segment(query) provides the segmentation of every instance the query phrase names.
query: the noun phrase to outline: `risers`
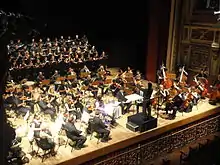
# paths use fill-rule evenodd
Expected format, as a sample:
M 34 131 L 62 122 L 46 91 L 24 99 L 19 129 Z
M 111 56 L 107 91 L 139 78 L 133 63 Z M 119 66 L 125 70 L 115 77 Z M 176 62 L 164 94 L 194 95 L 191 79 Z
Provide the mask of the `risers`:
M 143 113 L 139 113 L 128 117 L 127 120 L 127 122 L 126 127 L 132 131 L 137 132 L 135 131 L 143 132 L 157 127 L 157 118 L 151 117 L 148 119 L 147 120 Z

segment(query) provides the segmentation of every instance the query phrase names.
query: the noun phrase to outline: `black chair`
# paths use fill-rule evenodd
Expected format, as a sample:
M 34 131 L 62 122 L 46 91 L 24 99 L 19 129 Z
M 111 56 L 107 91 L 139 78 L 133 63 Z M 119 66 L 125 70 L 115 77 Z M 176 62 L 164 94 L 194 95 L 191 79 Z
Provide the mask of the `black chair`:
M 42 158 L 42 162 L 43 162 L 45 158 L 49 155 L 53 156 L 52 155 L 51 150 L 55 147 L 55 143 L 54 146 L 48 145 L 44 145 L 48 143 L 48 142 L 47 138 L 43 138 L 39 140 L 37 139 L 35 139 L 36 143 L 38 147 L 37 153 L 36 153 L 38 156 L 39 150 L 40 148 L 43 152 Z
M 90 135 L 90 140 L 91 140 L 93 136 L 97 138 L 98 140 L 97 139 L 97 144 L 100 142 L 101 138 L 101 134 L 96 131 L 95 132 L 93 121 L 89 121 L 89 125 L 88 126 L 87 131 Z

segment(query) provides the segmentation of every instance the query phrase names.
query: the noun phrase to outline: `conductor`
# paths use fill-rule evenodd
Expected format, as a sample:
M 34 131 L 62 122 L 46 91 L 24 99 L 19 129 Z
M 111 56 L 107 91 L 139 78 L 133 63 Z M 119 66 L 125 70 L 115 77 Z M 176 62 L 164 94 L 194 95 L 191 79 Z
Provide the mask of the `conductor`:
M 149 82 L 148 84 L 148 88 L 144 89 L 143 90 L 143 113 L 145 117 L 146 115 L 146 119 L 149 119 L 151 116 L 151 106 L 150 106 L 151 104 L 150 99 L 153 92 L 152 83 Z

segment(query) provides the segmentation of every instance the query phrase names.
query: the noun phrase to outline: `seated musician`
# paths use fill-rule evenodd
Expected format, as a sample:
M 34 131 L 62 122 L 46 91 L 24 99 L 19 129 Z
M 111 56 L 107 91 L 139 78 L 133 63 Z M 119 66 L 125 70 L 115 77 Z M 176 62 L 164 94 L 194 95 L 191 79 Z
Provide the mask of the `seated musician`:
M 107 142 L 110 138 L 109 139 L 110 132 L 107 128 L 107 127 L 100 118 L 99 115 L 100 115 L 98 111 L 97 113 L 96 111 L 95 116 L 90 122 L 92 123 L 90 123 L 92 126 L 93 131 L 94 131 L 101 135 L 101 141 L 103 142 Z
M 196 76 L 199 78 L 203 78 L 207 79 L 208 77 L 208 73 L 206 69 L 201 69 L 199 74 Z
M 190 90 L 191 90 L 190 94 L 191 93 L 193 97 L 192 99 L 193 105 L 197 105 L 200 98 L 201 98 L 201 94 L 200 96 L 199 94 L 195 87 L 193 85 Z
M 189 113 L 187 112 L 191 112 L 193 107 L 193 101 L 191 97 L 190 98 L 187 96 L 190 96 L 188 92 L 184 92 L 179 95 L 180 97 L 183 101 L 182 105 L 180 107 L 179 111 L 184 112 L 182 111 Z
M 90 71 L 86 65 L 84 65 L 84 66 L 81 70 L 80 72 L 90 73 Z
M 34 112 L 34 107 L 35 103 L 32 99 L 32 94 L 30 90 L 29 91 L 29 87 L 25 87 L 24 92 L 24 97 L 26 97 L 26 101 L 25 99 L 26 105 L 27 105 L 31 107 L 31 111 Z
M 119 72 L 116 78 L 116 82 L 122 86 L 124 85 L 125 77 L 125 73 L 127 73 L 122 71 L 124 70 L 120 69 L 119 69 L 118 73 Z
M 131 68 L 129 67 L 127 67 L 126 74 L 130 76 L 133 76 L 133 72 Z
M 220 103 L 220 73 L 215 81 L 214 81 L 213 86 L 211 86 L 212 90 L 211 94 L 210 92 L 209 103 L 212 105 L 217 105 L 215 104 Z
M 159 85 L 159 92 L 158 90 L 159 94 L 159 96 L 160 94 L 165 101 L 169 95 L 169 91 L 166 89 L 164 89 L 163 85 Z
M 54 148 L 55 150 L 55 144 L 53 140 L 52 134 L 46 125 L 47 124 L 43 124 L 38 115 L 35 115 L 33 122 L 31 124 L 31 128 L 34 134 L 34 138 L 36 139 L 37 146 L 45 150 L 50 150 L 51 155 L 52 154 L 55 154 Z M 31 143 L 33 142 L 31 141 L 30 141 Z
M 176 72 L 176 79 L 179 80 L 180 80 L 180 77 L 182 72 L 182 68 L 183 67 L 179 66 Z
M 132 105 L 131 103 L 126 103 L 127 99 L 125 97 L 123 89 L 121 88 L 117 94 L 116 95 L 117 100 L 118 98 L 118 102 L 120 102 L 120 105 L 122 109 L 122 114 L 123 114 L 127 113 Z
M 111 72 L 108 70 L 108 66 L 106 65 L 105 64 L 104 69 L 105 71 L 108 76 L 111 76 Z
M 99 65 L 101 66 L 97 69 L 97 80 L 102 81 L 104 81 L 106 78 L 106 73 L 103 65 Z
M 65 104 L 66 109 L 70 115 L 71 114 L 74 115 L 76 118 L 76 120 L 80 120 L 82 115 L 81 110 L 80 108 L 76 108 L 75 105 L 76 103 L 73 99 L 69 98 L 67 102 Z
M 74 120 L 73 118 L 69 118 L 68 121 L 69 122 L 66 122 L 63 126 L 63 128 L 66 132 L 67 137 L 73 141 L 74 142 L 76 142 L 75 147 L 75 149 L 81 149 L 86 141 L 87 140 L 86 137 L 85 138 L 82 134 L 81 136 L 82 132 L 83 131 L 77 130 L 76 126 L 75 128 Z
M 48 90 L 48 95 L 50 104 L 55 108 L 56 108 L 57 112 L 59 112 L 59 106 L 60 106 L 57 100 L 59 96 L 59 95 L 55 90 L 55 86 L 53 85 L 51 85 Z
M 175 119 L 178 107 L 176 106 L 174 106 L 176 105 L 171 102 L 166 102 L 165 111 L 166 115 L 165 118 L 171 120 Z
M 38 77 L 37 75 L 37 80 L 40 82 L 45 79 L 45 78 L 42 72 L 39 72 Z
M 135 77 L 136 82 L 137 81 L 141 81 L 141 76 L 142 78 L 140 71 L 137 71 Z
M 35 138 L 39 138 L 40 136 L 41 127 L 42 123 L 41 119 L 39 115 L 34 115 L 34 118 L 31 124 L 32 132 L 33 130 L 34 136 Z
M 52 120 L 56 119 L 55 118 L 56 113 L 56 109 L 51 105 L 47 97 L 44 97 L 44 99 L 41 95 L 40 97 L 40 101 L 38 101 L 38 105 L 42 113 L 43 112 L 44 114 L 48 114 L 50 115 Z
M 162 68 L 164 66 L 161 66 L 161 68 L 157 70 L 157 83 L 160 84 L 161 84 L 163 79 L 164 79 Z M 166 67 L 165 70 L 166 72 Z
M 214 81 L 213 86 L 217 88 L 218 89 L 220 89 L 220 74 L 216 77 L 218 78 Z
M 86 86 L 87 87 L 89 88 L 87 90 L 91 91 L 91 92 L 95 98 L 96 96 L 97 98 L 98 91 L 99 90 L 95 87 L 91 85 L 93 81 L 91 78 L 91 75 L 88 75 L 86 79 L 84 80 L 82 84 Z
M 113 96 L 117 96 L 116 95 L 119 91 L 121 87 L 122 86 L 115 81 L 117 80 L 112 80 L 112 84 L 109 86 L 109 90 L 112 92 Z
M 66 85 L 64 80 L 60 82 L 62 83 L 59 85 L 58 86 L 57 91 L 58 91 L 60 95 L 66 95 L 66 89 L 67 91 Z
M 100 111 L 100 112 L 104 113 L 104 109 L 105 107 L 104 102 L 101 96 L 98 96 L 95 102 L 95 106 L 96 110 Z
M 60 78 L 60 75 L 57 69 L 56 71 L 55 69 L 54 73 L 51 78 L 54 83 L 56 81 L 59 76 Z
M 70 75 L 74 76 L 75 74 L 76 76 L 76 72 L 74 72 L 74 70 L 70 67 L 68 70 L 67 74 Z
M 135 102 L 136 106 L 137 113 L 139 113 L 139 107 L 142 106 L 143 103 L 143 99 L 139 100 L 138 100 Z M 143 94 L 143 91 L 138 88 L 136 88 L 136 94 L 141 95 L 139 96 L 143 96 L 144 92 Z
M 19 93 L 20 94 L 14 95 L 16 97 L 13 97 L 13 102 L 14 108 L 17 112 L 19 114 L 25 115 L 28 111 L 31 112 L 35 111 L 34 110 L 33 107 L 30 107 L 26 105 L 25 101 L 22 100 L 23 96 Z

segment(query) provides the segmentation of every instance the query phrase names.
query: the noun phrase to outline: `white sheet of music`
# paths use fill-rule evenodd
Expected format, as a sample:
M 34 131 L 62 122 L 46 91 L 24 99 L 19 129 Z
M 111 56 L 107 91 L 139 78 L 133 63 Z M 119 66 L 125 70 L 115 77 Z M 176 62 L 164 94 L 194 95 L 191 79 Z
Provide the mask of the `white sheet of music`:
M 117 104 L 113 103 L 111 103 L 105 104 L 104 112 L 109 115 L 111 116 L 115 116 L 113 117 L 117 118 L 121 116 L 121 109 L 119 105 L 121 103 L 117 102 Z
M 153 90 L 152 94 L 150 98 L 150 99 L 154 99 L 156 94 L 158 91 L 154 90 Z
M 125 96 L 126 100 L 127 99 L 126 103 L 128 103 L 139 100 L 143 99 L 143 96 L 141 96 L 137 94 L 133 94 Z

